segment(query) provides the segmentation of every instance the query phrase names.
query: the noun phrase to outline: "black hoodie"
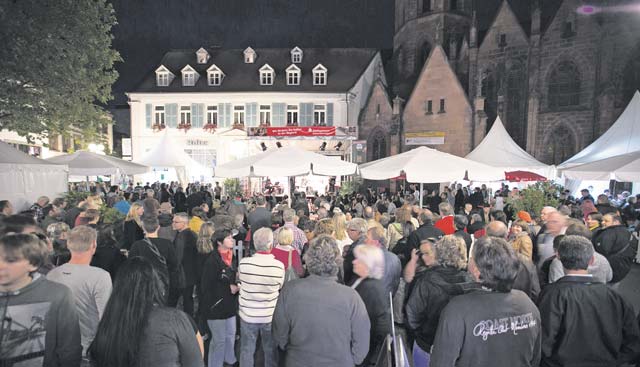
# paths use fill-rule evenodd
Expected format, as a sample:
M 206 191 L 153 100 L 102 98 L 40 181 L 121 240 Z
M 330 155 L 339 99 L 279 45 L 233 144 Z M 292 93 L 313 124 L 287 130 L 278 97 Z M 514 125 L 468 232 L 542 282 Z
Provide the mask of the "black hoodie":
M 435 266 L 417 274 L 414 286 L 406 306 L 407 320 L 409 328 L 413 333 L 418 346 L 425 351 L 429 352 L 435 336 L 441 312 L 452 297 L 480 287 L 477 283 L 473 282 L 469 274 L 464 271 L 449 267 Z

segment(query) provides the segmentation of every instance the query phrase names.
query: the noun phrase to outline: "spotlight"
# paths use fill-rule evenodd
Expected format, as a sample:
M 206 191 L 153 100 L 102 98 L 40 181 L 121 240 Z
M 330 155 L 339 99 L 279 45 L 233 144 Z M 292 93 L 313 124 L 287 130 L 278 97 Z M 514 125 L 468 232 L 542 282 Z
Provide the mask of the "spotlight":
M 276 142 L 277 148 L 282 148 L 282 146 L 281 142 Z
M 260 144 L 262 151 L 266 151 L 268 149 L 265 143 L 264 142 L 260 143 Z
M 327 144 L 326 142 L 323 142 L 320 147 L 320 151 L 325 151 Z
M 335 146 L 336 147 L 334 147 L 336 151 L 339 151 L 341 148 L 343 144 L 342 142 L 338 142 Z

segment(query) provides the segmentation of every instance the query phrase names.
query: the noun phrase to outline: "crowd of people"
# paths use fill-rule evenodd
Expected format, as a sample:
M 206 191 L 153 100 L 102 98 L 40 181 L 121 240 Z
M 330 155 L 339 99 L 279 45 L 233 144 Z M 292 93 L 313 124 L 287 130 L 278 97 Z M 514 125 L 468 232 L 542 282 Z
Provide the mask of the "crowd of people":
M 420 196 L 413 185 L 396 193 L 367 191 L 344 196 L 295 194 L 291 197 L 223 195 L 220 185 L 153 184 L 126 187 L 94 185 L 72 206 L 63 198 L 40 197 L 29 210 L 15 214 L 10 201 L 0 201 L 0 366 L 166 366 L 253 367 L 260 358 L 266 366 L 372 366 L 384 357 L 393 330 L 408 344 L 413 366 L 619 366 L 640 364 L 640 329 L 632 305 L 618 293 L 619 284 L 629 273 L 637 255 L 640 206 L 636 197 L 624 192 L 618 199 L 604 193 L 595 200 L 586 189 L 577 200 L 562 192 L 559 207 L 544 207 L 538 214 L 514 210 L 509 203 L 519 192 L 506 186 L 494 193 L 485 187 L 472 188 L 456 185 Z M 105 224 L 105 207 L 120 211 L 125 220 Z

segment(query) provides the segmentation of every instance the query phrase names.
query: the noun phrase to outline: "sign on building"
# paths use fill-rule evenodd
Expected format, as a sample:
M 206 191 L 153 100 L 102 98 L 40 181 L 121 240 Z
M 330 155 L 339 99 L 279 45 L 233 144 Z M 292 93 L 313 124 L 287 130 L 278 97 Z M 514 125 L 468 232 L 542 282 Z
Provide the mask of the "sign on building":
M 352 162 L 360 164 L 361 163 L 365 163 L 366 161 L 366 154 L 367 144 L 366 140 L 357 140 L 352 142 Z
M 132 155 L 132 149 L 131 138 L 122 138 L 122 156 L 125 157 L 131 157 Z
M 445 132 L 437 131 L 432 131 L 426 132 L 405 133 L 405 145 L 439 145 L 444 144 Z

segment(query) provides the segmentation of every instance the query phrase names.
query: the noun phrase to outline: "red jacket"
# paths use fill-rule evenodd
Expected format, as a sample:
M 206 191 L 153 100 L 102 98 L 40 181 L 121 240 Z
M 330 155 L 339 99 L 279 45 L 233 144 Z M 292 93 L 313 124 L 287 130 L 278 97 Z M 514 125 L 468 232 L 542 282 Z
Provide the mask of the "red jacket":
M 434 224 L 435 227 L 441 230 L 446 234 L 444 235 L 449 235 L 454 234 L 456 230 L 454 222 L 454 215 L 451 215 L 443 217 Z

